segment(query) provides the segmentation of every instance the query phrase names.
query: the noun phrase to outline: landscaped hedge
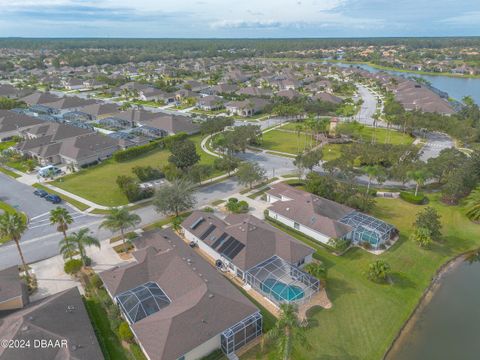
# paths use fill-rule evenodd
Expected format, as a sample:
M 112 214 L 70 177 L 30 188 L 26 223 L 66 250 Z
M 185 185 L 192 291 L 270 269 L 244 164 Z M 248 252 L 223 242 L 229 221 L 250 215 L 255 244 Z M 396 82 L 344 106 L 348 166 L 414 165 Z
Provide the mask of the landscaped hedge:
M 113 155 L 114 160 L 118 162 L 128 161 L 144 154 L 152 151 L 158 149 L 169 148 L 173 142 L 185 139 L 188 135 L 185 133 L 179 133 L 177 134 L 153 141 L 147 144 L 133 147 L 118 151 Z
M 158 148 L 160 149 L 164 148 L 164 144 L 163 139 L 153 141 L 147 144 L 128 148 L 114 153 L 113 157 L 115 161 L 120 162 L 127 161 L 154 150 Z
M 427 199 L 423 193 L 418 193 L 415 197 L 415 194 L 410 192 L 400 192 L 400 198 L 407 202 L 414 204 L 419 205 L 425 204 L 427 201 Z

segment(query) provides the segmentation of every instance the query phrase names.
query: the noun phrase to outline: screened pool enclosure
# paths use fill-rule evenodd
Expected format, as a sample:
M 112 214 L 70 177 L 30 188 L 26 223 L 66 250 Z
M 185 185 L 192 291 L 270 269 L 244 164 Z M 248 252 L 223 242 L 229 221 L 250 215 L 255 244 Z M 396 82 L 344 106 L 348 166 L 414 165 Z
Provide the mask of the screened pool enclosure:
M 262 334 L 262 316 L 259 312 L 255 313 L 226 330 L 221 334 L 221 347 L 223 352 L 228 355 L 232 353 L 241 347 Z
M 371 216 L 358 212 L 353 212 L 348 214 L 338 221 L 344 224 L 351 226 L 353 228 L 351 240 L 355 243 L 359 243 L 366 242 L 370 243 L 373 248 L 377 248 L 388 240 L 392 239 L 397 233 L 397 231 L 395 227 Z
M 124 292 L 116 296 L 115 298 L 120 307 L 130 323 L 132 324 L 168 306 L 171 302 L 167 295 L 164 292 L 155 282 L 149 282 Z
M 245 281 L 254 289 L 273 302 L 278 305 L 282 303 L 296 303 L 300 304 L 309 300 L 320 288 L 320 284 L 319 280 L 306 273 L 277 256 L 273 257 L 261 263 L 248 271 L 245 275 Z

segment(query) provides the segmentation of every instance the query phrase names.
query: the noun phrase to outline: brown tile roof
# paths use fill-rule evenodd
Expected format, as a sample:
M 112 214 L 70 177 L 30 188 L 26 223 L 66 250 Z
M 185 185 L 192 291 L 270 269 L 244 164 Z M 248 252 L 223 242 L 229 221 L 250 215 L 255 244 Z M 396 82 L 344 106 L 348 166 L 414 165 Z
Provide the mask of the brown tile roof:
M 136 262 L 125 266 L 102 272 L 100 276 L 109 292 L 114 296 L 150 281 L 155 282 L 171 300 L 170 304 L 156 312 L 132 324 L 132 329 L 151 360 L 175 360 L 252 314 L 257 313 L 257 308 L 209 264 L 184 243 L 178 236 L 169 229 L 146 232 L 136 243 L 139 250 L 134 254 Z
M 141 124 L 147 126 L 159 129 L 164 130 L 170 133 L 175 133 L 184 132 L 188 134 L 192 134 L 199 131 L 199 126 L 191 121 L 193 120 L 188 117 L 180 115 L 164 115 L 158 116 L 157 113 L 157 117 L 147 120 L 142 121 Z
M 340 237 L 346 234 L 353 229 L 349 226 L 337 221 L 354 210 L 346 206 L 310 193 L 299 190 L 283 183 L 279 183 L 271 186 L 267 193 L 278 198 L 285 197 L 292 200 L 280 201 L 276 201 L 268 209 L 307 227 L 317 231 L 330 237 Z

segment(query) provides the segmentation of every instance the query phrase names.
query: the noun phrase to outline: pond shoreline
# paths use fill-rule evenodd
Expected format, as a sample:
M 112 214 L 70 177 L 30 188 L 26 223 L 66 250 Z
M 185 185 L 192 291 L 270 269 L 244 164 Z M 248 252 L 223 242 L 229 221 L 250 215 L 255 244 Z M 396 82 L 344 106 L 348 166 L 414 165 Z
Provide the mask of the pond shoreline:
M 430 302 L 441 284 L 444 276 L 445 275 L 453 270 L 463 262 L 468 251 L 453 257 L 445 263 L 437 270 L 428 287 L 424 291 L 417 304 L 392 341 L 392 342 L 383 355 L 382 360 L 387 360 L 388 356 L 395 352 L 397 347 L 402 344 L 403 340 L 407 337 L 417 321 L 420 314 Z

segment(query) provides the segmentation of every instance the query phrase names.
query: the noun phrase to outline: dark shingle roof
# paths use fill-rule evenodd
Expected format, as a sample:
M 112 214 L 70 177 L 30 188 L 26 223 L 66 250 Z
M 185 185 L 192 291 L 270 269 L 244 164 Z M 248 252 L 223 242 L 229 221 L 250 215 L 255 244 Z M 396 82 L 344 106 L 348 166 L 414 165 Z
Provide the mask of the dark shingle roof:
M 0 360 L 25 360 L 29 359 L 42 360 L 100 360 L 104 359 L 88 315 L 77 287 L 46 298 L 36 303 L 32 303 L 27 307 L 0 318 L 0 339 L 8 339 L 29 340 L 32 345 L 30 348 L 17 349 L 0 347 Z M 67 340 L 67 348 L 60 347 L 38 348 L 33 346 L 35 340 L 59 341 Z
M 112 297 L 150 281 L 155 282 L 171 300 L 170 304 L 156 312 L 132 324 L 132 329 L 151 360 L 175 360 L 252 314 L 259 310 L 209 264 L 185 244 L 175 233 L 168 229 L 146 233 L 135 243 L 139 249 L 134 255 L 137 261 L 128 265 L 103 272 L 100 276 Z
M 202 236 L 211 225 L 215 225 L 215 230 L 201 240 L 211 247 L 224 232 L 244 245 L 244 248 L 231 260 L 236 266 L 245 271 L 272 257 L 272 256 L 277 255 L 289 263 L 294 264 L 315 251 L 313 249 L 301 243 L 292 237 L 267 223 L 251 215 L 229 215 L 224 221 L 211 214 L 196 210 L 182 224 L 185 229 L 193 234 L 198 238 L 202 238 Z M 205 220 L 195 226 L 193 226 L 199 217 Z

